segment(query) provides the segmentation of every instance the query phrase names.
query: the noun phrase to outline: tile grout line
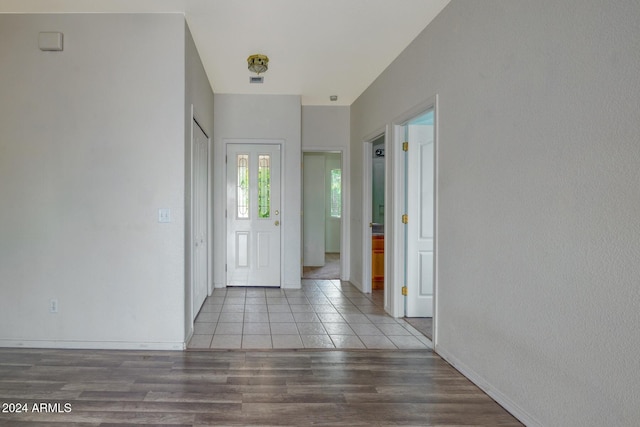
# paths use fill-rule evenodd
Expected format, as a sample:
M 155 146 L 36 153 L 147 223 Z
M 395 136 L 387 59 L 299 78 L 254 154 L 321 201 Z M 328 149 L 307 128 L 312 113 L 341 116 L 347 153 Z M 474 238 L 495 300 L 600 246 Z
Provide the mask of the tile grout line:
M 334 348 L 341 348 L 336 345 L 336 340 L 325 325 L 332 322 L 328 318 L 330 314 L 337 314 L 342 321 L 338 322 L 347 326 L 353 333 L 344 336 L 353 337 L 361 343 L 366 334 L 360 335 L 353 326 L 360 323 L 348 321 L 348 314 L 355 314 L 361 316 L 368 321 L 361 324 L 370 324 L 377 332 L 373 337 L 383 337 L 394 349 L 399 347 L 391 337 L 400 340 L 410 337 L 414 338 L 421 347 L 428 348 L 423 342 L 417 339 L 415 332 L 408 328 L 409 324 L 402 319 L 396 319 L 392 322 L 376 323 L 375 316 L 389 317 L 383 311 L 379 311 L 380 305 L 371 297 L 364 294 L 354 292 L 355 287 L 351 284 L 345 289 L 346 282 L 342 282 L 338 285 L 333 281 L 329 281 L 323 287 L 315 283 L 306 289 L 303 283 L 303 288 L 289 292 L 282 290 L 277 297 L 283 299 L 287 309 L 281 312 L 290 313 L 293 320 L 290 324 L 296 327 L 297 333 L 296 337 L 301 341 L 302 335 L 298 325 L 306 322 L 299 322 L 293 311 L 291 299 L 297 299 L 297 301 L 311 306 L 311 312 L 325 333 L 319 336 L 325 336 Z M 242 330 L 240 335 L 241 347 L 244 342 L 245 335 L 245 325 L 253 322 L 245 322 L 248 307 L 247 299 L 254 296 L 243 289 L 242 295 L 243 299 Z M 211 340 L 211 346 L 216 335 L 217 328 L 225 309 L 225 303 L 231 303 L 226 298 L 237 298 L 241 296 L 236 292 L 228 292 L 226 288 L 218 318 Z M 275 345 L 273 331 L 271 323 L 271 305 L 265 291 L 264 294 L 266 310 L 269 327 L 269 338 L 272 349 Z M 383 329 L 382 325 L 392 325 L 399 326 L 404 332 L 400 335 L 388 335 L 385 330 L 389 331 L 390 326 Z M 327 313 L 319 312 L 317 306 L 327 304 L 332 311 Z M 323 298 L 312 298 L 319 295 Z M 337 337 L 343 334 L 332 334 Z M 316 323 L 313 319 L 310 323 Z M 305 318 L 301 315 L 297 316 Z

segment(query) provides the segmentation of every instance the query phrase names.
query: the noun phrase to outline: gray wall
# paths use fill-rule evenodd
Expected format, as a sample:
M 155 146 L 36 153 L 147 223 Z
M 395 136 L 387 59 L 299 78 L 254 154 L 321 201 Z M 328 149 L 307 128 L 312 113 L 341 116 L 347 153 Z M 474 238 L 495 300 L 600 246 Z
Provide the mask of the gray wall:
M 182 348 L 184 340 L 184 60 L 184 17 L 179 14 L 135 15 L 0 15 L 0 89 L 0 200 L 0 345 L 54 346 L 59 347 Z M 59 31 L 64 33 L 64 52 L 41 52 L 37 45 L 39 31 Z M 170 207 L 174 222 L 159 225 L 157 209 Z M 59 313 L 49 314 L 49 299 L 59 299 Z
M 453 1 L 356 101 L 351 108 L 352 201 L 353 210 L 351 255 L 356 265 L 361 255 L 361 201 L 359 193 L 363 138 L 438 93 L 437 318 L 437 350 L 529 425 L 568 426 L 636 425 L 640 419 L 639 361 L 640 253 L 640 119 L 640 36 L 640 4 L 635 0 L 608 2 L 591 0 L 541 1 Z
M 301 114 L 300 97 L 291 95 L 253 95 L 215 94 L 214 148 L 214 200 L 213 207 L 215 243 L 214 250 L 214 283 L 216 287 L 226 286 L 224 265 L 226 259 L 225 210 L 226 206 L 225 139 L 278 139 L 284 141 L 282 156 L 283 179 L 282 184 L 283 197 L 282 202 L 282 233 L 283 259 L 282 279 L 283 287 L 296 288 L 301 287 L 301 222 L 300 217 L 301 195 Z
M 350 116 L 349 106 L 310 106 L 306 105 L 302 107 L 302 146 L 303 150 L 310 149 L 327 149 L 327 150 L 339 148 L 347 151 L 349 146 Z

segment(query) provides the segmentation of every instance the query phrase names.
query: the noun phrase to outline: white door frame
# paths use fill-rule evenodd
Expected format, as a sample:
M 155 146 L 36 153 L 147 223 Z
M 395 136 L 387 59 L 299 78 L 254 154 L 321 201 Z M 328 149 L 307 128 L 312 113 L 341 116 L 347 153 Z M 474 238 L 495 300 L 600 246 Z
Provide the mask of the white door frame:
M 361 226 L 362 234 L 362 278 L 361 291 L 364 293 L 371 293 L 372 289 L 372 250 L 371 233 L 369 224 L 372 220 L 372 161 L 372 143 L 379 135 L 379 133 L 376 137 L 368 138 L 363 142 L 362 159 L 362 222 Z
M 317 147 L 311 146 L 302 148 L 302 160 L 305 153 L 339 153 L 341 156 L 341 163 L 342 207 L 341 226 L 340 271 L 340 280 L 346 281 L 349 280 L 350 264 L 349 249 L 350 251 L 350 235 L 348 226 L 350 215 L 349 195 L 350 181 L 348 152 L 344 147 L 336 146 L 335 147 L 327 146 Z M 304 239 L 303 230 L 303 225 L 301 222 L 301 239 Z M 301 185 L 301 191 L 304 191 L 304 185 Z M 301 273 L 303 260 L 301 258 Z M 302 248 L 305 241 L 301 241 Z
M 439 157 L 438 118 L 438 94 L 410 109 L 392 121 L 393 131 L 393 144 L 396 150 L 400 150 L 398 154 L 402 153 L 402 144 L 404 140 L 404 127 L 407 122 L 431 109 L 434 111 L 434 232 L 434 244 L 433 251 L 434 255 L 433 308 L 433 346 L 437 345 L 438 299 L 438 249 L 439 245 L 438 232 L 438 161 Z M 404 178 L 405 168 L 403 156 L 399 154 L 394 160 L 394 170 L 393 177 L 395 194 L 404 195 L 405 187 Z M 404 260 L 405 241 L 403 227 L 400 221 L 395 221 L 394 226 L 394 234 L 399 237 L 393 242 L 394 246 L 393 250 L 394 254 L 401 254 L 398 259 Z M 394 277 L 392 285 L 394 295 L 401 295 L 404 278 L 403 268 L 399 268 Z M 404 298 L 399 298 L 393 306 L 393 315 L 397 317 L 404 315 Z M 404 198 L 398 198 L 394 204 L 394 211 L 402 215 L 404 211 Z
M 229 145 L 279 145 L 280 147 L 280 199 L 280 209 L 281 213 L 287 212 L 287 209 L 291 208 L 284 197 L 286 184 L 284 177 L 285 164 L 284 140 L 280 139 L 224 139 L 223 142 L 224 155 L 226 159 Z M 280 283 L 279 288 L 282 289 L 284 281 L 284 250 L 282 228 L 280 228 Z M 224 266 L 228 261 L 226 252 L 228 235 L 227 231 L 228 227 L 227 219 L 225 216 L 224 221 L 223 231 L 225 246 Z M 226 183 L 228 171 L 227 161 L 225 161 L 223 174 L 224 178 L 225 198 L 226 201 Z M 224 279 L 224 286 L 226 289 L 228 281 L 227 278 L 227 273 L 225 270 Z M 226 203 L 223 210 L 226 211 Z M 282 217 L 284 218 L 284 213 Z
M 389 152 L 389 128 L 386 126 L 377 130 L 364 138 L 363 142 L 362 159 L 362 222 L 361 226 L 362 234 L 362 279 L 361 290 L 365 293 L 372 293 L 372 252 L 371 229 L 370 224 L 372 221 L 372 190 L 373 170 L 372 166 L 373 150 L 373 142 L 383 136 L 385 141 L 385 229 L 384 252 L 385 273 L 384 280 L 384 305 L 387 312 L 392 313 L 389 304 L 392 298 L 388 284 L 388 274 L 393 268 L 393 256 L 389 252 L 389 239 L 393 237 L 388 235 L 387 228 L 389 219 L 387 207 L 392 196 L 389 185 L 390 172 L 389 168 L 390 164 L 387 153 Z
M 185 264 L 188 274 L 188 278 L 185 291 L 187 336 L 188 338 L 192 335 L 196 313 L 193 312 L 194 292 L 194 284 L 192 243 L 194 223 L 191 217 L 193 213 L 193 162 L 194 126 L 199 126 L 207 138 L 207 151 L 208 155 L 207 164 L 207 184 L 208 188 L 207 195 L 207 236 L 206 238 L 208 247 L 207 266 L 207 295 L 211 295 L 213 288 L 213 280 L 211 272 L 213 271 L 213 228 L 212 207 L 212 155 L 211 132 L 204 125 L 193 105 L 191 105 L 190 135 L 188 156 L 189 176 L 187 177 L 188 193 L 186 194 L 189 199 L 188 212 L 185 212 L 185 224 L 187 241 L 185 247 Z

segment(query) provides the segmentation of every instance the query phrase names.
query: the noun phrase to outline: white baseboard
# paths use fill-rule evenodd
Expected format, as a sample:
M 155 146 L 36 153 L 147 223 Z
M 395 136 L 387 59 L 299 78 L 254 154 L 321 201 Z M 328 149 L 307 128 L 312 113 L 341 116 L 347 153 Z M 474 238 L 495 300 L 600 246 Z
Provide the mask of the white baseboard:
M 440 346 L 436 345 L 434 351 L 457 370 L 482 390 L 521 422 L 529 427 L 541 427 L 544 425 L 538 421 L 531 415 L 508 397 L 498 390 L 482 377 Z
M 104 350 L 171 350 L 182 351 L 186 349 L 186 344 L 183 342 L 131 342 L 109 341 L 80 341 L 58 340 L 16 340 L 0 339 L 0 348 L 31 348 L 54 349 L 81 349 Z
M 282 289 L 301 289 L 301 282 L 297 282 L 299 283 L 282 283 L 281 288 Z M 227 285 L 224 283 L 214 283 L 214 289 L 218 289 L 227 288 Z

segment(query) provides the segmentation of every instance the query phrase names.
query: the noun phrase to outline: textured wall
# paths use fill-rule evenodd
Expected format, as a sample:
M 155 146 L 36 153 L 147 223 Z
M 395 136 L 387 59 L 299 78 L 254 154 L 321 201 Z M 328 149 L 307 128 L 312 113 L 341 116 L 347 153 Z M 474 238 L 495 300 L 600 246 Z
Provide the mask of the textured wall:
M 640 137 L 640 3 L 633 1 L 453 1 L 368 89 L 352 106 L 352 155 L 354 176 L 359 168 L 361 139 L 431 96 L 439 94 L 438 186 L 438 285 L 437 350 L 529 424 L 568 426 L 637 425 L 640 420 L 639 360 L 640 290 Z M 354 215 L 359 202 L 356 187 L 353 192 Z M 352 258 L 361 256 L 354 237 Z
M 178 14 L 148 15 L 0 15 L 0 92 L 0 345 L 21 345 L 67 347 L 183 348 L 184 336 L 184 17 Z M 60 31 L 64 33 L 64 52 L 41 52 L 37 43 L 39 31 Z M 158 224 L 157 208 L 171 208 L 173 223 Z M 58 299 L 59 313 L 49 314 L 49 299 Z

